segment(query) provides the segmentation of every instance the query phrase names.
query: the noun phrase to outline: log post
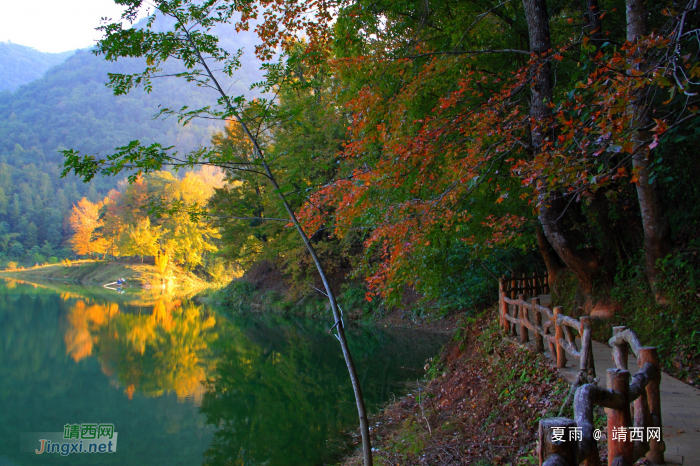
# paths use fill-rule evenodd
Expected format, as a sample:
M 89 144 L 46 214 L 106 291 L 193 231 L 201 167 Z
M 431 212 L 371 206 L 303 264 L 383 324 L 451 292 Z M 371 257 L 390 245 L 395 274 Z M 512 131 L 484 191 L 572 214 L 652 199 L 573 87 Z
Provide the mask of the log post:
M 566 358 L 565 351 L 560 342 L 564 337 L 562 325 L 559 321 L 558 316 L 563 314 L 563 306 L 556 306 L 553 310 L 554 315 L 556 353 L 557 363 L 557 368 L 566 368 Z
M 501 325 L 501 328 L 507 331 L 507 321 L 505 317 L 504 305 L 507 312 L 507 304 L 504 299 L 505 297 L 505 283 L 503 278 L 499 278 L 499 321 Z
M 650 425 L 650 415 L 648 405 L 646 390 L 643 390 L 638 398 L 634 400 L 632 414 L 634 427 L 642 430 L 642 439 L 640 440 L 637 438 L 633 439 L 633 443 L 634 459 L 636 460 L 644 456 L 650 450 L 649 443 L 647 439 L 647 429 Z
M 557 464 L 562 465 L 576 465 L 576 454 L 577 442 L 573 441 L 569 441 L 569 431 L 576 426 L 574 420 L 561 417 L 555 418 L 546 418 L 540 419 L 539 424 L 538 437 L 539 435 L 538 450 L 539 464 L 542 465 L 546 462 L 549 465 Z
M 613 360 L 618 368 L 621 369 L 628 370 L 628 358 L 629 346 L 626 342 L 620 345 L 614 345 L 612 349 L 612 356 Z M 617 335 L 617 334 L 622 332 L 627 328 L 624 326 L 617 326 L 613 328 L 613 336 Z
M 520 343 L 523 344 L 527 343 L 529 340 L 528 328 L 526 327 L 525 323 L 528 319 L 529 315 L 528 309 L 521 303 L 519 306 L 519 315 L 520 323 L 519 327 L 520 333 Z M 525 301 L 525 294 L 519 294 L 518 298 L 521 302 Z
M 534 286 L 533 292 L 533 296 L 538 296 L 542 293 L 540 293 L 539 280 L 537 276 L 537 272 L 533 272 L 532 280 L 533 288 Z
M 533 313 L 535 320 L 535 325 L 542 328 L 542 316 L 540 312 L 536 308 L 540 303 L 539 298 L 535 297 L 531 301 L 533 305 Z M 543 336 L 538 332 L 534 332 L 535 344 L 535 350 L 539 353 L 544 353 L 544 345 Z
M 579 320 L 581 324 L 579 330 L 581 337 L 581 347 L 580 370 L 585 371 L 588 376 L 592 378 L 596 378 L 595 366 L 593 358 L 591 335 L 591 330 L 590 317 L 582 316 Z
M 640 368 L 647 362 L 655 366 L 658 371 L 659 376 L 650 381 L 646 387 L 646 395 L 649 412 L 649 427 L 659 427 L 659 439 L 650 439 L 649 444 L 649 451 L 646 456 L 646 459 L 655 464 L 664 464 L 664 459 L 665 443 L 663 440 L 663 431 L 661 414 L 660 389 L 661 374 L 657 349 L 653 347 L 644 347 L 639 350 L 638 364 Z M 645 437 L 647 433 L 645 430 Z
M 517 326 L 515 322 L 510 322 L 510 335 L 514 337 L 517 337 Z M 513 308 L 512 316 L 516 319 L 520 318 L 519 317 L 519 312 L 520 306 L 514 303 Z M 517 298 L 512 298 L 515 299 Z
M 630 433 L 628 427 L 631 426 L 631 416 L 628 402 L 626 402 L 623 409 L 618 410 L 610 408 L 605 408 L 607 419 L 608 455 L 608 466 L 624 464 L 631 465 L 634 463 L 633 452 L 633 444 L 630 440 Z M 607 370 L 607 383 L 608 389 L 621 393 L 627 401 L 629 398 L 629 391 L 630 373 L 626 370 L 612 368 Z
M 516 291 L 517 285 L 517 281 L 514 274 L 511 280 L 510 299 L 516 299 L 517 293 L 517 289 Z

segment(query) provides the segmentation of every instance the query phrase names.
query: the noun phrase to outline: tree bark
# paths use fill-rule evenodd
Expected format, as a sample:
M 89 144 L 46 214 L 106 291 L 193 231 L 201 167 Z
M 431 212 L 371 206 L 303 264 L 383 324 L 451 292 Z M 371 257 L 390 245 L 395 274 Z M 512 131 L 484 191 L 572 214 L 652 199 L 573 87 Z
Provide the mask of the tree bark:
M 547 271 L 548 281 L 550 288 L 550 293 L 556 291 L 557 279 L 559 273 L 566 268 L 562 264 L 557 254 L 553 249 L 540 227 L 536 227 L 536 236 L 540 252 L 544 259 Z
M 644 248 L 646 275 L 655 297 L 656 302 L 660 304 L 666 304 L 668 300 L 664 291 L 660 289 L 658 281 L 660 272 L 657 262 L 665 257 L 671 250 L 672 243 L 670 225 L 661 205 L 658 185 L 656 181 L 651 182 L 651 174 L 649 167 L 651 160 L 651 152 L 648 145 L 653 137 L 650 130 L 653 124 L 647 90 L 641 89 L 631 98 L 630 110 L 632 114 L 632 126 L 634 130 L 632 137 L 634 143 L 633 168 L 637 179 L 636 186 L 644 233 Z M 628 42 L 634 42 L 647 33 L 646 18 L 647 14 L 643 0 L 626 0 L 627 26 L 627 38 Z M 633 71 L 642 71 L 643 61 L 636 64 L 633 56 L 630 63 Z
M 620 264 L 624 263 L 624 257 L 621 249 L 619 240 L 615 233 L 609 216 L 610 206 L 605 189 L 598 189 L 595 193 L 590 205 L 595 214 L 595 220 L 600 229 L 600 242 L 602 246 L 604 257 L 609 257 L 609 260 L 602 260 L 606 264 L 614 265 L 614 258 L 609 253 L 614 251 Z
M 575 274 L 586 297 L 586 305 L 590 307 L 590 297 L 598 266 L 596 262 L 587 258 L 578 250 L 576 242 L 571 236 L 571 231 L 564 226 L 563 218 L 566 213 L 567 204 L 561 197 L 557 198 L 556 193 L 549 192 L 542 184 L 538 189 L 539 217 L 546 238 L 564 263 Z M 533 69 L 530 111 L 531 129 L 531 138 L 533 155 L 537 155 L 544 148 L 547 138 L 552 136 L 548 126 L 552 111 L 548 105 L 552 98 L 553 90 L 553 81 L 550 61 L 534 64 Z M 546 0 L 523 0 L 529 34 L 530 52 L 541 59 L 551 50 L 551 41 Z

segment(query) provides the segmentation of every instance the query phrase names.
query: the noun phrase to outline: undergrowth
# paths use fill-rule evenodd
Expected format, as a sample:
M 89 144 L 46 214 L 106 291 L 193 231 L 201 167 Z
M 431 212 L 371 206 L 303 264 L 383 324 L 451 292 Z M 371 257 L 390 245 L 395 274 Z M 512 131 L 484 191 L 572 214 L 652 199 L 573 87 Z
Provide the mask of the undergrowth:
M 616 308 L 611 320 L 592 320 L 593 339 L 606 343 L 612 336 L 612 326 L 625 326 L 635 331 L 643 345 L 658 347 L 662 369 L 687 383 L 700 386 L 700 302 L 697 245 L 691 242 L 688 247 L 669 256 L 660 263 L 662 271 L 660 286 L 668 300 L 668 304 L 662 305 L 657 304 L 645 275 L 641 258 L 630 262 L 615 275 L 611 286 L 600 286 L 594 300 L 612 303 Z M 554 304 L 565 306 L 565 314 L 576 316 L 582 312 L 581 305 L 583 298 L 572 273 L 564 272 L 558 276 L 557 291 L 553 297 Z
M 410 387 L 410 394 L 398 402 L 389 405 L 372 419 L 372 433 L 377 464 L 411 465 L 438 464 L 503 464 L 524 465 L 537 464 L 536 450 L 536 437 L 539 420 L 544 417 L 556 416 L 569 387 L 542 357 L 502 339 L 495 311 L 491 309 L 478 317 L 464 318 L 454 338 L 440 356 L 426 361 L 426 377 Z M 360 450 L 344 462 L 345 466 L 362 464 Z
M 330 308 L 329 302 L 325 295 L 317 292 L 303 295 L 300 299 L 292 300 L 284 293 L 277 290 L 270 290 L 261 292 L 252 284 L 243 280 L 235 280 L 212 296 L 213 300 L 218 304 L 225 307 L 234 312 L 261 312 L 314 317 L 328 312 Z M 369 302 L 365 300 L 365 290 L 363 286 L 353 283 L 343 284 L 337 297 L 337 301 L 347 319 L 353 320 L 362 318 L 367 319 L 381 314 L 381 304 L 377 301 Z

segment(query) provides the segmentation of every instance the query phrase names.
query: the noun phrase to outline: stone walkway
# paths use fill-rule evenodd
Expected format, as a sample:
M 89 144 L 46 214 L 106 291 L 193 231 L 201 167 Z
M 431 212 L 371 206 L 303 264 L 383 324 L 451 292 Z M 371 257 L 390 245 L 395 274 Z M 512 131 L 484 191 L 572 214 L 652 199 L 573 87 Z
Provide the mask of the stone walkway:
M 680 464 L 684 466 L 700 466 L 700 390 L 682 382 L 662 372 L 661 387 L 661 401 L 663 434 L 666 446 L 665 457 L 667 464 Z M 612 349 L 606 344 L 593 341 L 593 354 L 597 376 L 600 380 L 599 385 L 606 388 L 606 370 L 615 367 L 612 358 Z M 578 360 L 571 355 L 567 353 L 567 367 L 559 370 L 563 377 L 570 382 L 574 381 L 578 374 Z M 632 376 L 638 372 L 635 355 L 630 352 L 628 366 Z M 547 306 L 550 301 L 548 295 L 544 295 L 539 297 L 542 305 Z M 545 354 L 555 365 L 555 358 L 546 350 Z M 530 330 L 530 342 L 534 341 L 534 336 Z M 576 343 L 580 347 L 580 340 Z M 531 320 L 535 321 L 531 314 Z

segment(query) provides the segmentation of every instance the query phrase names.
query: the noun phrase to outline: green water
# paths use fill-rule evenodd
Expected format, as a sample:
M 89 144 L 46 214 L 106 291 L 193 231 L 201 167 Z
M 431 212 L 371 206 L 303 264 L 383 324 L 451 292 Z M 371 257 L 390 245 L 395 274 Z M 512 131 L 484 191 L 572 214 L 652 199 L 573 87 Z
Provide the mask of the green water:
M 358 426 L 354 400 L 338 343 L 326 331 L 330 322 L 276 317 L 229 316 L 221 310 L 167 296 L 120 295 L 97 288 L 31 284 L 0 280 L 0 466 L 45 464 L 148 465 L 330 465 L 354 446 L 347 432 Z M 404 392 L 404 382 L 421 378 L 423 361 L 434 354 L 446 338 L 438 334 L 363 328 L 349 329 L 349 339 L 370 411 Z M 41 455 L 20 451 L 20 432 L 63 432 L 64 424 L 113 423 L 119 438 L 116 454 Z

